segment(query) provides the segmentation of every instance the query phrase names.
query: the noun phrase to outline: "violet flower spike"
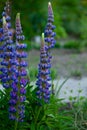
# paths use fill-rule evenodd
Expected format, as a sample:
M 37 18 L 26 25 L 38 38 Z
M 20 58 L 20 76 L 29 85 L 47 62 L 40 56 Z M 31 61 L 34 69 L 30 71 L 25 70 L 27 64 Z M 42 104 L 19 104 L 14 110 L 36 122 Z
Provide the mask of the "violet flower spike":
M 1 81 L 3 85 L 3 87 L 8 88 L 10 88 L 11 74 L 13 72 L 10 72 L 10 67 L 12 67 L 12 64 L 11 66 L 10 61 L 13 61 L 14 60 L 13 56 L 14 54 L 14 50 L 9 49 L 9 47 L 10 47 L 14 46 L 12 45 L 13 41 L 11 39 L 9 34 L 9 30 L 7 26 L 6 19 L 7 18 L 3 17 L 3 33 L 4 39 L 3 48 L 2 46 L 3 51 L 1 55 L 1 59 L 2 57 L 0 72 L 1 70 L 1 74 L 0 78 L 1 76 Z
M 13 42 L 10 35 L 9 34 L 9 30 L 7 24 L 6 19 L 7 18 L 3 17 L 3 32 L 4 38 L 3 49 L 2 58 L 3 60 L 1 62 L 2 67 L 0 68 L 1 74 L 1 80 L 2 84 L 5 89 L 9 89 L 8 95 L 10 95 L 9 106 L 9 112 L 10 118 L 9 116 L 10 120 L 12 117 L 13 121 L 15 118 L 15 114 L 17 110 L 16 109 L 15 105 L 18 99 L 17 94 L 18 89 L 17 88 L 16 84 L 12 84 L 13 80 L 12 82 L 12 76 L 14 72 L 13 71 L 11 68 L 12 68 L 15 66 L 12 64 L 15 59 L 15 51 L 14 47 L 15 47 L 13 44 Z
M 10 113 L 9 118 L 12 120 L 16 120 L 18 122 L 22 122 L 25 116 L 25 110 L 24 103 L 26 99 L 26 95 L 25 97 L 26 91 L 25 87 L 27 83 L 27 73 L 25 68 L 27 65 L 27 64 L 24 60 L 23 58 L 26 58 L 27 56 L 26 52 L 23 51 L 24 48 L 26 48 L 26 45 L 21 42 L 24 40 L 24 35 L 21 33 L 23 33 L 21 25 L 20 16 L 19 12 L 16 17 L 16 48 L 15 57 L 16 55 L 15 63 L 17 64 L 15 64 L 17 68 L 14 67 L 13 70 L 15 71 L 16 69 L 16 74 L 14 75 L 12 75 L 12 77 L 14 81 L 12 83 L 13 90 L 11 91 L 10 96 L 11 96 L 10 105 L 11 106 L 10 109 Z
M 48 18 L 46 27 L 44 32 L 45 36 L 45 42 L 47 43 L 47 47 L 48 51 L 49 49 L 54 47 L 56 42 L 54 38 L 56 34 L 54 31 L 55 27 L 53 24 L 54 20 L 54 17 L 52 7 L 50 1 L 48 4 Z
M 2 18 L 4 16 L 6 18 L 6 22 L 9 30 L 11 28 L 11 24 L 10 19 L 11 21 L 11 15 L 10 17 L 11 13 L 11 5 L 9 1 L 6 2 L 6 7 L 5 5 L 4 10 L 2 14 Z
M 45 103 L 48 103 L 50 99 L 50 95 L 51 93 L 50 89 L 51 85 L 49 81 L 51 80 L 50 75 L 50 70 L 51 64 L 50 66 L 49 59 L 47 53 L 47 51 L 45 47 L 46 47 L 44 43 L 44 32 L 42 35 L 42 40 L 40 52 L 40 63 L 38 67 L 38 74 L 37 78 L 38 78 L 36 83 L 37 87 L 37 91 L 36 95 L 37 93 L 37 98 L 41 101 Z
M 11 17 L 10 15 L 11 11 L 11 6 L 9 1 L 7 1 L 6 3 L 6 7 L 5 5 L 4 10 L 2 14 L 3 15 L 1 16 L 6 18 L 6 22 L 9 30 L 11 27 L 11 21 L 10 23 Z M 0 28 L 0 42 L 3 42 L 4 38 L 3 33 L 3 28 Z M 10 34 L 12 37 L 12 32 L 10 30 Z M 2 19 L 1 20 L 0 19 L 1 25 L 3 20 Z M 0 46 L 0 50 L 2 50 L 1 44 Z
M 1 66 L 4 66 L 2 65 L 8 66 L 8 62 L 10 59 L 12 56 L 10 55 L 14 55 L 12 51 L 14 50 L 14 45 L 11 44 L 13 44 L 12 37 L 13 34 L 11 33 L 13 33 L 11 27 L 11 21 L 10 23 L 11 19 L 10 15 L 11 11 L 11 8 L 10 3 L 8 0 L 6 3 L 6 7 L 5 5 L 4 10 L 2 14 L 3 17 L 5 17 L 0 20 L 1 24 L 5 23 L 4 24 L 2 28 L 0 28 L 0 58 L 2 58 L 3 60 L 2 62 L 0 62 Z M 0 80 L 3 80 L 0 82 L 4 82 L 4 79 L 2 75 L 2 71 L 3 71 L 3 75 L 5 71 L 4 72 L 4 68 L 6 70 L 7 69 L 3 67 L 3 68 L 1 67 L 0 70 L 1 71 Z M 4 84 L 2 85 L 6 88 L 9 88 L 9 85 Z M 5 56 L 6 58 L 8 54 L 9 59 L 8 57 L 9 60 L 7 61 L 4 60 L 5 59 L 6 59 Z M 7 32 L 4 31 L 3 28 L 6 30 L 6 28 L 7 28 Z M 5 19 L 4 21 L 3 23 L 3 19 Z M 5 49 L 3 48 L 8 47 Z M 6 25 L 7 27 L 5 27 Z M 7 40 L 8 39 L 10 40 Z

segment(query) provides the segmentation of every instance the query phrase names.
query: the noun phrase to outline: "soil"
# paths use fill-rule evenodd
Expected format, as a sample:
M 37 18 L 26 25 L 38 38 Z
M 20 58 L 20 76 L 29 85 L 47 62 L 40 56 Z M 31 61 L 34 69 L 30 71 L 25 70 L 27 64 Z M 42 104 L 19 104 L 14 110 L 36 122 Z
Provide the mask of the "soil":
M 71 77 L 82 77 L 87 76 L 87 52 L 78 52 L 75 50 L 59 49 L 53 49 L 51 52 L 53 57 L 52 60 L 52 67 L 55 71 L 57 74 L 57 76 L 64 77 L 68 76 Z M 39 62 L 40 52 L 37 50 L 31 50 L 29 53 L 29 58 L 28 56 L 29 63 L 29 67 L 37 67 L 37 66 Z

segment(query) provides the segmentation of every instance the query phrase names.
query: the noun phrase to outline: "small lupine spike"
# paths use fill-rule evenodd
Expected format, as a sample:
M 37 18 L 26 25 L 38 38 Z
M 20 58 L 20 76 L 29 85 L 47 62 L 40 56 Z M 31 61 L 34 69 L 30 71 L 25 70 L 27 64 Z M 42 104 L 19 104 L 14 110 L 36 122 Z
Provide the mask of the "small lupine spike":
M 12 39 L 13 33 L 13 32 L 11 28 L 11 21 L 10 23 L 11 17 L 10 16 L 11 10 L 11 6 L 9 0 L 6 2 L 6 7 L 5 5 L 4 10 L 2 14 L 2 17 L 5 17 L 4 19 L 6 19 L 6 20 L 5 24 L 6 23 L 9 30 L 9 35 Z M 4 37 L 3 32 L 3 28 L 2 26 L 0 29 L 0 59 L 2 57 L 3 49 L 2 50 L 3 46 Z M 2 25 L 3 27 L 3 18 L 0 20 Z M 4 20 L 4 21 L 5 21 L 5 20 Z
M 20 13 L 17 13 L 16 17 L 16 21 L 18 19 L 20 19 Z
M 7 18 L 3 17 L 3 27 L 5 25 L 6 27 L 6 19 Z
M 55 27 L 53 24 L 54 20 L 54 17 L 52 7 L 50 1 L 48 4 L 48 19 L 46 27 L 44 32 L 45 36 L 45 41 L 47 44 L 47 48 L 48 50 L 53 47 L 54 47 L 54 46 L 56 42 L 54 38 L 56 34 L 56 33 L 52 31 L 56 28 Z
M 21 41 L 22 39 L 22 42 L 25 38 L 23 34 L 21 33 L 23 33 L 21 25 L 20 17 L 20 13 L 17 13 L 16 18 L 16 39 L 17 41 Z
M 51 4 L 51 2 L 48 2 L 48 15 L 52 15 L 53 17 L 53 12 Z
M 41 46 L 44 46 L 44 33 L 42 33 L 42 39 Z
M 10 16 L 11 12 L 11 4 L 9 0 L 6 2 L 6 5 L 5 10 L 8 16 Z
M 11 16 L 11 5 L 9 1 L 6 2 L 6 7 L 5 5 L 4 10 L 2 14 L 2 18 L 4 16 L 6 19 L 7 25 L 10 30 L 11 26 L 11 22 L 10 24 L 11 17 L 10 14 Z

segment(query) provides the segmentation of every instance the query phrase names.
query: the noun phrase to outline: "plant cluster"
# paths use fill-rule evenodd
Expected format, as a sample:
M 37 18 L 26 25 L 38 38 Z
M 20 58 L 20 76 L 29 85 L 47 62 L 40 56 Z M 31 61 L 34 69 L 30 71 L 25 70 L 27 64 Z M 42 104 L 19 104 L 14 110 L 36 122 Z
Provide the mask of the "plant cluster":
M 15 24 L 15 29 L 12 29 L 11 24 L 10 7 L 10 3 L 11 2 L 7 1 L 2 16 L 1 22 L 2 28 L 0 28 L 0 43 L 1 41 L 0 50 L 0 56 L 1 60 L 0 65 L 1 63 L 0 70 L 0 81 L 4 89 L 0 91 L 0 98 L 1 104 L 0 108 L 4 110 L 6 109 L 6 115 L 8 119 L 8 121 L 11 120 L 8 124 L 11 125 L 11 129 L 18 130 L 16 129 L 28 129 L 28 126 L 30 130 L 35 129 L 40 129 L 41 126 L 42 130 L 45 127 L 48 129 L 52 127 L 47 125 L 46 126 L 41 121 L 41 124 L 37 125 L 38 121 L 40 123 L 41 118 L 46 119 L 47 113 L 45 116 L 46 107 L 49 107 L 52 93 L 51 86 L 50 67 L 51 69 L 51 59 L 52 57 L 49 50 L 53 47 L 55 43 L 55 39 L 54 38 L 55 34 L 53 31 L 55 27 L 53 24 L 54 18 L 51 4 L 49 1 L 48 8 L 48 18 L 47 25 L 43 34 L 40 52 L 40 62 L 38 66 L 38 72 L 36 86 L 32 86 L 32 88 L 29 84 L 29 80 L 28 78 L 26 69 L 27 65 L 27 61 L 25 61 L 26 56 L 27 58 L 27 52 L 26 54 L 25 50 L 27 46 L 22 42 L 25 38 L 23 34 L 23 32 L 20 19 L 20 14 L 18 13 L 17 12 Z M 5 129 L 6 126 L 3 122 L 0 127 L 0 128 Z M 26 124 L 21 128 L 21 127 L 20 122 L 24 122 Z M 38 119 L 39 114 L 41 115 L 40 119 Z M 27 109 L 29 111 L 26 116 Z M 6 102 L 3 100 L 6 99 Z M 44 35 L 45 33 L 45 37 L 44 39 Z M 45 42 L 46 40 L 47 44 Z
M 59 86 L 59 88 L 55 94 L 54 91 L 54 86 L 51 79 L 51 62 L 52 56 L 50 50 L 52 48 L 53 48 L 56 42 L 55 39 L 55 35 L 56 35 L 54 31 L 55 27 L 53 24 L 54 20 L 54 17 L 52 7 L 50 1 L 48 4 L 48 18 L 46 27 L 44 31 L 44 33 L 42 33 L 42 39 L 40 51 L 40 61 L 38 65 L 37 80 L 35 84 L 33 85 L 30 84 L 30 80 L 28 76 L 26 68 L 27 68 L 27 59 L 26 61 L 27 54 L 25 51 L 27 47 L 25 43 L 23 43 L 23 42 L 25 38 L 23 34 L 22 25 L 21 27 L 20 13 L 17 13 L 16 17 L 15 28 L 14 30 L 11 26 L 10 6 L 10 2 L 8 0 L 2 14 L 2 17 L 1 22 L 2 28 L 0 28 L 0 81 L 3 88 L 0 92 L 0 129 L 5 130 L 58 130 L 69 130 L 67 129 L 73 130 L 81 127 L 76 127 L 76 125 L 71 125 L 75 123 L 74 121 L 74 117 L 72 116 L 74 112 L 68 111 L 64 108 L 67 104 L 61 102 L 62 99 L 59 99 L 55 96 L 57 96 L 64 83 Z M 84 128 L 86 127 L 86 123 L 85 122 L 81 122 L 83 126 L 80 128 Z M 71 105 L 76 107 L 78 109 L 78 105 L 71 102 Z M 71 111 L 73 107 L 69 107 Z M 64 110 L 65 111 L 61 112 L 63 108 Z M 81 110 L 85 108 L 83 106 L 83 108 Z

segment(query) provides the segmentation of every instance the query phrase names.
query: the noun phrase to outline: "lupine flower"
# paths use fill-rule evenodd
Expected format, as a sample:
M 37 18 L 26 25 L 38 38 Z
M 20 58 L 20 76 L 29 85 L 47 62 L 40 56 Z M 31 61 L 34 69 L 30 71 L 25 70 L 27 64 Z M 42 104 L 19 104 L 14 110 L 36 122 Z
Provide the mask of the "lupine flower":
M 10 24 L 11 16 L 10 18 L 11 12 L 11 6 L 9 1 L 6 2 L 6 7 L 5 5 L 4 10 L 2 14 L 2 18 L 4 16 L 6 19 L 8 29 L 9 28 L 11 28 L 11 22 Z
M 26 98 L 25 93 L 26 95 L 26 91 L 25 87 L 27 83 L 27 79 L 26 77 L 27 73 L 25 68 L 27 65 L 26 61 L 25 61 L 22 59 L 27 57 L 27 55 L 23 50 L 25 47 L 26 49 L 26 44 L 23 44 L 22 42 L 24 39 L 24 34 L 23 36 L 22 31 L 23 33 L 20 20 L 20 15 L 18 12 L 16 19 L 16 54 L 15 52 L 16 59 L 15 59 L 13 64 L 16 64 L 14 65 L 16 66 L 11 69 L 15 72 L 12 76 L 12 90 L 10 94 L 11 98 L 9 104 L 10 102 L 10 106 L 9 110 L 10 114 L 9 116 L 11 120 L 22 121 L 23 121 L 25 110 L 24 101 L 25 103 Z
M 11 40 L 12 38 L 11 39 L 12 35 L 11 26 L 8 26 L 11 25 L 10 20 L 11 20 L 10 13 L 11 12 L 10 7 L 10 2 L 8 1 L 7 0 L 6 5 L 2 14 L 2 18 L 3 17 L 6 19 L 4 21 L 6 20 L 6 22 L 4 22 L 5 24 L 4 25 L 4 29 L 3 31 L 3 27 L 1 28 L 0 29 L 0 58 L 8 57 L 6 56 L 9 55 L 11 55 L 12 54 L 11 49 L 13 48 L 12 45 L 6 45 L 9 44 L 13 41 Z M 1 73 L 0 76 L 0 81 L 2 79 L 3 81 L 2 76 L 3 78 L 2 74 L 2 70 L 4 75 L 4 68 L 6 70 L 4 67 L 2 68 L 0 68 Z M 3 59 L 3 60 L 0 64 L 2 65 L 6 65 L 9 63 L 7 62 Z M 1 19 L 0 21 L 2 26 L 2 23 L 3 25 L 3 20 Z M 7 50 L 3 49 L 3 48 L 7 47 Z M 6 88 L 6 84 L 5 83 L 5 87 L 4 84 L 2 85 Z M 7 83 L 7 88 L 9 86 Z M 7 32 L 5 31 L 7 28 Z M 8 56 L 9 58 L 7 59 L 11 58 Z M 6 51 L 5 53 L 3 52 Z M 5 25 L 6 23 L 7 25 Z M 8 39 L 10 40 L 7 40 Z
M 42 42 L 40 52 L 40 64 L 38 66 L 38 70 L 39 70 L 37 78 L 38 78 L 37 83 L 36 81 L 37 89 L 37 95 L 38 99 L 42 101 L 43 102 L 48 103 L 50 98 L 51 91 L 50 90 L 51 85 L 49 81 L 51 80 L 50 75 L 50 70 L 51 64 L 50 66 L 49 59 L 47 53 L 46 47 L 44 43 L 44 33 L 43 35 Z
M 6 7 L 5 5 L 4 10 L 2 14 L 3 15 L 1 16 L 6 18 L 6 21 L 8 29 L 12 29 L 11 28 L 11 21 L 10 23 L 11 17 L 10 18 L 11 9 L 10 2 L 8 0 L 6 3 Z M 3 33 L 3 28 L 0 28 L 0 42 L 3 42 L 4 38 Z M 12 34 L 11 30 L 10 30 L 9 35 L 12 36 Z M 2 18 L 0 21 L 0 22 L 2 26 Z M 1 50 L 2 50 L 2 46 L 0 49 Z M 1 45 L 0 44 L 0 46 L 1 46 Z
M 48 19 L 46 27 L 44 32 L 45 36 L 45 41 L 47 44 L 47 48 L 48 50 L 53 47 L 54 47 L 56 42 L 54 38 L 56 34 L 53 30 L 55 29 L 55 28 L 54 24 L 53 26 L 54 18 L 52 7 L 50 1 L 48 4 Z
M 1 70 L 1 81 L 3 85 L 4 88 L 10 88 L 11 86 L 10 85 L 11 75 L 12 71 L 10 71 L 10 67 L 12 66 L 11 62 L 12 62 L 13 59 L 14 61 L 14 49 L 12 49 L 14 45 L 13 44 L 13 40 L 12 42 L 11 38 L 9 34 L 9 31 L 6 21 L 5 17 L 3 17 L 3 30 L 4 42 L 2 47 L 3 51 L 1 55 L 2 58 L 0 72 Z
M 53 25 L 53 22 L 54 22 L 54 14 L 53 13 L 52 7 L 50 2 L 48 3 L 48 20 L 47 20 L 47 24 L 44 33 L 45 33 L 45 43 L 46 43 L 46 50 L 47 50 L 47 55 L 49 60 L 49 64 L 51 63 L 51 59 L 52 59 L 52 57 L 50 53 L 50 49 L 54 47 L 56 42 L 55 37 L 54 39 L 55 35 L 57 34 L 54 32 L 55 26 Z M 54 90 L 51 90 L 54 91 Z M 53 89 L 53 88 L 52 88 Z

